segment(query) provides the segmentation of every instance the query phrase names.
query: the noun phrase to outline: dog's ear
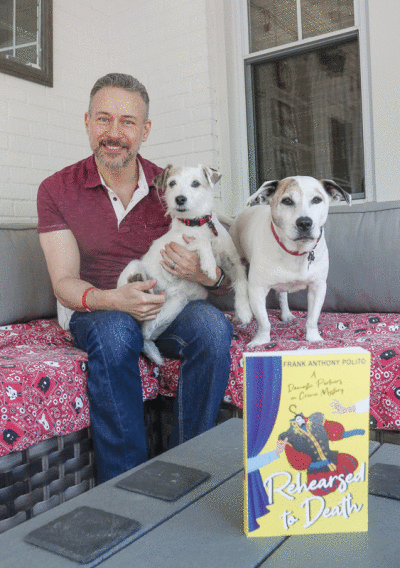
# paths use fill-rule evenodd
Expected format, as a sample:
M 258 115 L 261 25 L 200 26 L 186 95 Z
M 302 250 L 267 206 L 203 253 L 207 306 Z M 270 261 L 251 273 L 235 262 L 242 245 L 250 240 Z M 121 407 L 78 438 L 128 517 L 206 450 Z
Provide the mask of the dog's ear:
M 210 186 L 213 186 L 221 179 L 222 175 L 219 171 L 211 167 L 206 166 L 199 164 L 199 166 L 198 167 L 202 169 L 205 176 Z
M 254 194 L 250 196 L 246 203 L 246 207 L 247 206 L 253 203 L 257 203 L 260 204 L 264 203 L 268 203 L 276 191 L 279 184 L 279 180 L 270 181 L 264 182 L 260 188 Z
M 351 204 L 352 199 L 350 194 L 344 190 L 332 180 L 321 180 L 322 185 L 323 185 L 325 190 L 328 194 L 331 200 L 336 201 L 340 201 L 342 197 L 347 203 L 348 205 L 352 205 Z
M 158 188 L 162 189 L 166 189 L 166 183 L 171 171 L 173 167 L 170 163 L 167 166 L 162 173 L 158 174 L 153 180 L 153 184 Z

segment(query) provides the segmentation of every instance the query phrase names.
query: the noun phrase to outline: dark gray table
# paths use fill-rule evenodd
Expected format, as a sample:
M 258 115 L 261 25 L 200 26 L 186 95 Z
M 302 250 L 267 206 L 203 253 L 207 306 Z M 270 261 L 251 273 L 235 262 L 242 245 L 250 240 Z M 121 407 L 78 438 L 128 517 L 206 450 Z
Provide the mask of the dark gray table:
M 385 568 L 398 567 L 400 563 L 390 564 L 390 557 L 399 556 L 398 523 L 391 527 L 392 514 L 400 515 L 400 502 L 371 496 L 371 529 L 368 534 L 342 535 L 323 535 L 319 537 L 300 537 L 246 538 L 243 531 L 243 478 L 242 419 L 233 419 L 155 459 L 208 471 L 212 477 L 175 503 L 170 503 L 122 490 L 115 486 L 115 482 L 131 474 L 127 473 L 17 527 L 0 536 L 0 568 L 73 568 L 79 564 L 26 543 L 22 540 L 27 533 L 78 507 L 85 505 L 125 516 L 140 521 L 142 529 L 101 562 L 101 568 L 169 568 L 225 568 L 241 568 L 261 566 L 292 567 L 320 566 L 317 562 L 323 561 L 324 568 L 349 566 L 353 568 L 370 566 Z M 371 463 L 388 459 L 393 463 L 399 463 L 400 446 L 385 445 L 372 456 Z M 376 547 L 374 564 L 368 564 L 370 552 L 382 527 L 385 532 L 385 546 Z M 371 451 L 375 450 L 380 444 L 371 444 Z M 100 564 L 96 561 L 89 566 Z
M 293 536 L 286 540 L 280 548 L 262 564 L 262 568 L 310 567 L 315 568 L 400 568 L 400 501 L 377 496 L 369 495 L 369 526 L 368 533 L 360 533 L 317 535 Z M 370 458 L 370 466 L 377 463 L 400 465 L 400 446 L 391 444 L 383 444 Z

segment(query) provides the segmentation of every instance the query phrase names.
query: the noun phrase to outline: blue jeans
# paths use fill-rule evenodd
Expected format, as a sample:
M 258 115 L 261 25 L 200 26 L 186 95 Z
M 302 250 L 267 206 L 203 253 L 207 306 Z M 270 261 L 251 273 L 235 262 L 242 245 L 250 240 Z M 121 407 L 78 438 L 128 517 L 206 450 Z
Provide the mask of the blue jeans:
M 90 410 L 91 428 L 94 446 L 98 483 L 104 482 L 146 461 L 147 453 L 143 409 L 142 387 L 138 361 L 143 344 L 143 340 L 138 323 L 130 315 L 117 311 L 99 311 L 91 313 L 74 312 L 69 326 L 77 347 L 88 353 L 88 371 L 87 384 Z M 181 360 L 177 393 L 174 407 L 177 420 L 171 439 L 171 447 L 186 441 L 206 431 L 214 426 L 227 383 L 230 370 L 230 346 L 233 332 L 232 325 L 219 310 L 205 301 L 196 301 L 188 304 L 169 327 L 159 338 L 156 343 L 163 356 Z

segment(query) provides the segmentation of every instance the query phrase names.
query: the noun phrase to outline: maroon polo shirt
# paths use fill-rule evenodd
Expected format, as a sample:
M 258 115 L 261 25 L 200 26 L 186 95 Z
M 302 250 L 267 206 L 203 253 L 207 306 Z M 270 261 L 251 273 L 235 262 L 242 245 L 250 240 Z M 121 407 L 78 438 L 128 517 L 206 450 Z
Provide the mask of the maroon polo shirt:
M 149 194 L 137 203 L 118 226 L 117 218 L 106 188 L 102 186 L 95 160 L 93 155 L 56 173 L 43 181 L 39 188 L 37 200 L 38 210 L 38 232 L 42 233 L 70 229 L 78 242 L 80 254 L 80 275 L 82 279 L 101 289 L 115 289 L 120 273 L 131 260 L 140 258 L 146 253 L 153 241 L 167 232 L 171 220 L 167 214 L 162 190 L 156 189 L 152 181 L 163 169 L 137 155 L 149 186 Z

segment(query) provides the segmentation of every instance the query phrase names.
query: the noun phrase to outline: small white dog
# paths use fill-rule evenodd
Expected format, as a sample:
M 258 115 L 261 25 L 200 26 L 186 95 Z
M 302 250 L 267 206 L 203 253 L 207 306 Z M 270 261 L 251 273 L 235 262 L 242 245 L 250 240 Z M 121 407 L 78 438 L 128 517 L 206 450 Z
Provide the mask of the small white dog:
M 217 171 L 205 166 L 176 168 L 169 164 L 164 172 L 155 178 L 154 183 L 157 187 L 164 189 L 168 212 L 172 218 L 170 229 L 166 234 L 154 241 L 146 254 L 139 260 L 131 261 L 123 271 L 118 280 L 117 287 L 133 281 L 154 279 L 158 281 L 153 291 L 157 293 L 163 290 L 166 294 L 166 299 L 156 319 L 140 323 L 144 341 L 144 351 L 156 364 L 162 364 L 163 360 L 154 342 L 184 308 L 188 302 L 200 299 L 206 299 L 208 292 L 202 285 L 181 278 L 166 271 L 160 264 L 162 257 L 160 252 L 168 243 L 175 242 L 198 254 L 202 271 L 211 279 L 217 279 L 217 265 L 222 268 L 230 279 L 235 293 L 235 314 L 244 323 L 249 323 L 253 316 L 249 305 L 246 273 L 230 236 L 213 211 L 213 186 L 222 177 Z M 183 240 L 183 234 L 195 239 L 188 244 Z
M 258 324 L 258 332 L 247 346 L 252 347 L 270 343 L 270 325 L 266 308 L 266 296 L 271 288 L 278 292 L 283 321 L 290 321 L 294 317 L 289 310 L 287 294 L 308 287 L 308 314 L 306 326 L 306 339 L 311 342 L 322 341 L 318 328 L 318 320 L 326 294 L 326 283 L 329 265 L 328 252 L 323 228 L 326 223 L 330 201 L 344 199 L 351 205 L 351 196 L 331 180 L 319 181 L 309 176 L 296 176 L 277 181 L 266 181 L 256 193 L 249 198 L 247 205 L 253 202 L 266 203 L 244 210 L 236 219 L 229 230 L 238 251 L 249 263 L 248 285 L 250 305 Z

